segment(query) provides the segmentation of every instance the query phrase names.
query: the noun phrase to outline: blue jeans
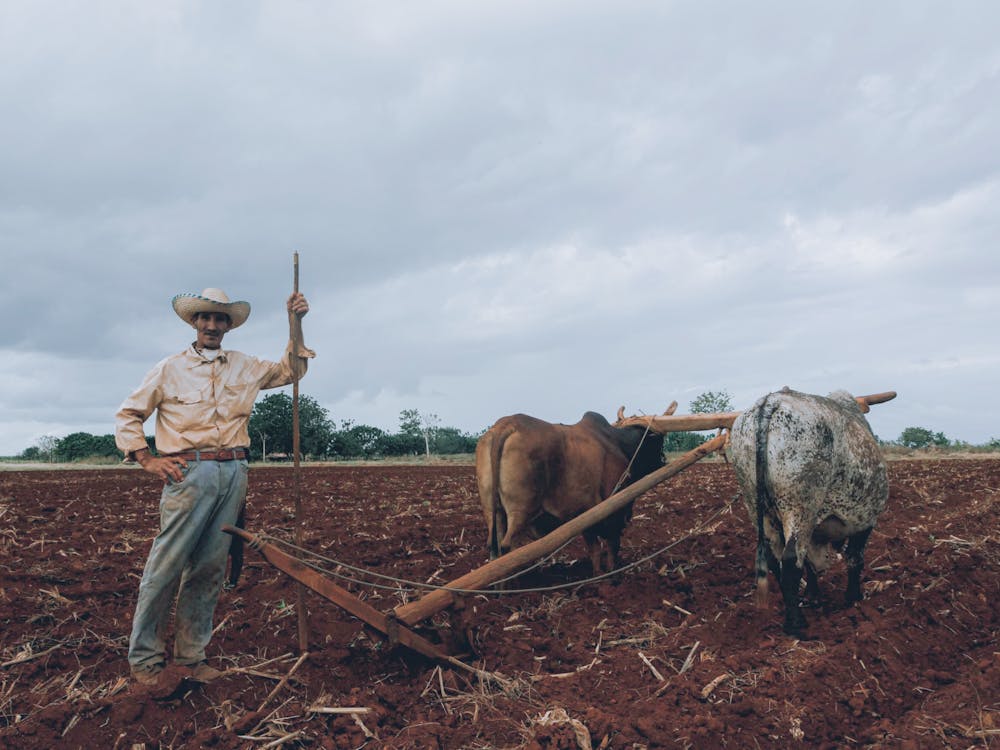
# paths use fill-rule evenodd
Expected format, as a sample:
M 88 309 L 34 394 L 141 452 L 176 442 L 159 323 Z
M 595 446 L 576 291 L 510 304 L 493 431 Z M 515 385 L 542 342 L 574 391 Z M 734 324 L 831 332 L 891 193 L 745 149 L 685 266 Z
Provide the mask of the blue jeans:
M 246 498 L 248 467 L 247 461 L 191 461 L 181 482 L 167 482 L 162 492 L 160 502 L 160 531 L 153 542 L 140 584 L 127 658 L 133 670 L 157 670 L 165 665 L 165 636 L 171 608 L 176 598 L 176 622 L 174 644 L 174 662 L 181 665 L 191 665 L 206 659 L 205 649 L 211 637 L 214 612 L 223 582 L 231 537 L 219 530 L 224 524 L 235 524 L 239 509 Z

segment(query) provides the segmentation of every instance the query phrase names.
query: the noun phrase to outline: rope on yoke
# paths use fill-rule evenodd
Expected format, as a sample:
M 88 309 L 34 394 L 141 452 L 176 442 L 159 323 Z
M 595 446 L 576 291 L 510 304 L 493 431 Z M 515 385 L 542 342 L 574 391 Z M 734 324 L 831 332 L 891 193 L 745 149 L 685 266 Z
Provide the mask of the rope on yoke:
M 620 490 L 623 484 L 630 474 L 632 466 L 644 442 L 650 431 L 652 423 L 650 419 L 647 423 L 643 434 L 627 465 L 621 475 L 608 497 L 612 496 Z
M 730 510 L 737 497 L 735 497 L 685 534 L 647 556 L 609 572 L 578 581 L 574 581 L 542 587 L 497 590 L 493 589 L 465 589 L 411 580 L 367 570 L 327 557 L 282 539 L 265 534 L 258 535 L 259 541 L 274 543 L 301 554 L 300 562 L 316 572 L 360 585 L 382 590 L 411 593 L 417 590 L 445 590 L 459 594 L 497 596 L 532 593 L 541 593 L 571 588 L 579 588 L 628 571 L 648 562 L 701 532 L 718 518 Z M 392 586 L 357 578 L 306 560 L 304 555 L 365 576 L 393 582 Z M 534 565 L 495 583 L 518 577 L 542 564 L 541 560 Z M 549 559 L 571 542 L 567 543 L 543 559 Z

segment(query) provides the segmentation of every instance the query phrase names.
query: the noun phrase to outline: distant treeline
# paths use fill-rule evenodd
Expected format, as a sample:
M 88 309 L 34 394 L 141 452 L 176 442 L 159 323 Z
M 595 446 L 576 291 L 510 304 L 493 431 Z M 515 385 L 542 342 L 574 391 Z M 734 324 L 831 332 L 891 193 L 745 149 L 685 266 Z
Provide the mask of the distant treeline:
M 448 455 L 472 453 L 482 432 L 472 434 L 441 425 L 438 416 L 411 409 L 400 411 L 398 432 L 391 433 L 376 427 L 343 420 L 338 429 L 325 409 L 309 396 L 299 395 L 300 449 L 302 457 L 317 460 L 373 459 L 419 455 Z M 292 416 L 292 397 L 283 393 L 266 395 L 254 405 L 249 424 L 251 460 L 290 460 L 293 452 Z M 121 455 L 111 434 L 97 436 L 82 431 L 60 438 L 45 436 L 34 446 L 25 449 L 17 458 L 28 461 L 77 462 L 89 459 L 119 459 Z M 994 438 L 980 446 L 948 438 L 942 433 L 919 427 L 908 427 L 893 441 L 880 441 L 883 445 L 917 449 L 936 448 L 1000 450 L 1000 439 Z M 726 391 L 703 393 L 690 404 L 690 413 L 708 413 L 733 411 L 731 400 Z M 665 435 L 664 452 L 671 453 L 691 450 L 707 440 L 705 435 L 693 432 L 678 432 Z M 146 436 L 150 448 L 155 451 L 154 436 Z
M 345 421 L 337 428 L 324 408 L 309 396 L 299 395 L 300 449 L 302 456 L 316 460 L 371 459 L 427 454 L 457 454 L 474 452 L 480 434 L 469 434 L 452 427 L 440 426 L 436 415 L 407 410 L 401 411 L 399 432 L 391 433 L 377 427 Z M 292 421 L 292 397 L 283 393 L 269 394 L 255 404 L 249 424 L 251 460 L 262 460 L 266 451 L 268 460 L 291 460 L 293 448 Z M 122 455 L 112 434 L 94 435 L 84 432 L 77 432 L 62 438 L 45 436 L 35 445 L 24 450 L 17 458 L 28 461 L 77 462 L 89 459 L 120 459 Z M 156 450 L 154 436 L 145 436 L 152 451 Z

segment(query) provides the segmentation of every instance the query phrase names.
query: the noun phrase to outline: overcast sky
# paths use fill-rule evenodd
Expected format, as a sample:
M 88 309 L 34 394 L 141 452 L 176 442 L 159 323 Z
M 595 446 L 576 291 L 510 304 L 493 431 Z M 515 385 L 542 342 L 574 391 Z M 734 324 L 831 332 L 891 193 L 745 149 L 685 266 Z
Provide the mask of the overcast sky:
M 728 390 L 738 410 L 784 385 L 814 393 L 899 391 L 897 400 L 873 408 L 869 422 L 884 440 L 917 425 L 977 444 L 999 436 L 1000 222 L 1000 6 L 993 2 L 935 3 L 518 2 L 129 2 L 6 0 L 0 5 L 0 315 L 0 455 L 15 455 L 47 435 L 113 432 L 113 413 L 154 364 L 194 339 L 169 305 L 174 294 L 217 287 L 254 305 L 248 324 L 226 337 L 225 346 L 276 359 L 287 341 L 284 301 L 292 288 L 292 252 L 300 252 L 300 285 L 313 307 L 304 322 L 306 343 L 318 352 L 300 389 L 341 419 L 397 430 L 402 408 L 437 414 L 442 424 L 477 433 L 503 415 L 521 411 L 555 422 L 576 422 L 584 411 L 658 413 L 676 398 L 683 411 L 704 390 Z

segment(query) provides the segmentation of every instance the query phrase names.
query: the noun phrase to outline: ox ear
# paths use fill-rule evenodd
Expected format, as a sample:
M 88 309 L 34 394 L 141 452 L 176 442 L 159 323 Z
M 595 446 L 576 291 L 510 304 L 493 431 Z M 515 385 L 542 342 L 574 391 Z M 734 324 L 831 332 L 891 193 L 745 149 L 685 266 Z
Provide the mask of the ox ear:
M 621 422 L 624 418 L 624 414 L 625 408 L 623 404 L 619 409 L 617 413 L 617 421 Z
M 673 415 L 678 407 L 678 404 L 676 400 L 674 400 L 663 413 L 663 416 L 669 416 Z

